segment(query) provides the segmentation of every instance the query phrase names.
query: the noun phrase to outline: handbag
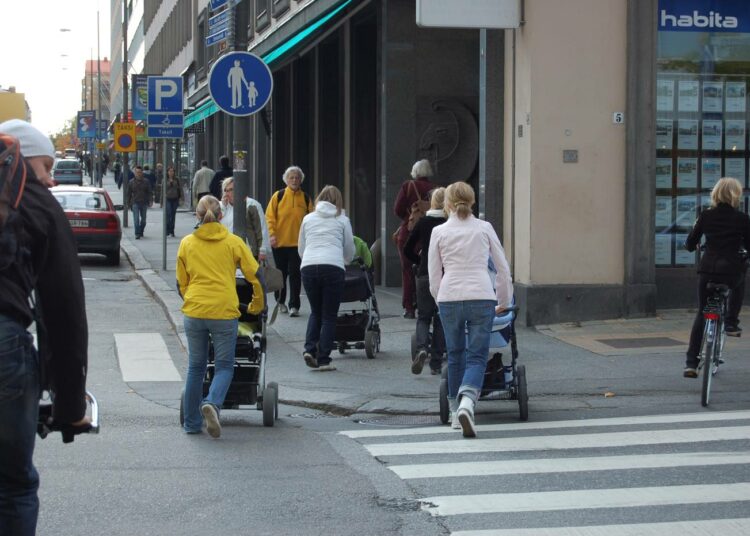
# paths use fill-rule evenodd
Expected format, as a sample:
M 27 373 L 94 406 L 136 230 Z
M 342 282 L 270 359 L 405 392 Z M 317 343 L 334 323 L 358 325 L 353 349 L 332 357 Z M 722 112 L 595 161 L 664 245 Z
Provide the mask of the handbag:
M 260 266 L 258 270 L 262 279 L 266 293 L 276 292 L 284 288 L 284 282 L 283 273 L 277 268 L 269 265 L 264 261 Z
M 407 230 L 412 231 L 416 224 L 426 213 L 430 207 L 430 202 L 422 199 L 416 186 L 413 181 L 410 181 L 409 185 L 413 188 L 416 194 L 416 200 L 412 204 L 409 211 L 409 217 L 407 223 Z

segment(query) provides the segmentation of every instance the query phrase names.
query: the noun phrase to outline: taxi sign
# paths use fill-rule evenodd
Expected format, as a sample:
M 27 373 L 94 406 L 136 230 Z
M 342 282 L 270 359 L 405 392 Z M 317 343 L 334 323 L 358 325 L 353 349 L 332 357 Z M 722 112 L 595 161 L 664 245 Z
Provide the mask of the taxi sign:
M 114 150 L 120 152 L 136 152 L 136 123 L 129 123 L 119 122 L 114 124 Z

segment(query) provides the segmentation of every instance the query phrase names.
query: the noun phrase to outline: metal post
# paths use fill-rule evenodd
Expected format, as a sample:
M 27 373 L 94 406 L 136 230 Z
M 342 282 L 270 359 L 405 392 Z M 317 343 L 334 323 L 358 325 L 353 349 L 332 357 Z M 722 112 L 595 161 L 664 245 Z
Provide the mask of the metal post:
M 101 163 L 101 150 L 99 147 L 102 138 L 100 125 L 102 120 L 101 113 L 101 76 L 100 53 L 100 48 L 99 11 L 97 11 L 97 103 L 96 126 L 95 133 L 96 131 L 96 163 L 95 180 L 98 186 L 102 188 L 103 182 Z
M 162 249 L 163 257 L 162 270 L 166 271 L 167 267 L 167 206 L 166 199 L 167 165 L 167 141 L 162 139 L 163 153 L 163 157 L 162 161 L 163 167 L 162 185 L 161 198 L 162 209 L 163 227 L 163 245 Z
M 486 215 L 486 144 L 487 138 L 486 134 L 487 120 L 486 116 L 487 100 L 487 30 L 483 28 L 480 31 L 479 83 L 479 165 L 478 188 L 478 215 L 480 219 L 485 219 Z
M 122 25 L 123 43 L 122 86 L 123 96 L 122 121 L 128 122 L 128 94 L 129 90 L 128 79 L 128 43 L 127 45 L 128 31 L 127 19 L 128 17 L 126 0 L 122 0 L 123 10 L 123 20 Z M 123 227 L 128 228 L 128 209 L 127 205 L 129 191 L 128 187 L 129 165 L 129 152 L 123 152 L 122 177 L 123 205 Z M 136 139 L 132 142 L 137 144 Z
M 244 238 L 246 223 L 246 208 L 245 200 L 250 190 L 249 175 L 247 169 L 248 155 L 249 127 L 247 118 L 233 117 L 233 161 L 234 195 L 233 225 L 235 234 Z M 248 19 L 248 0 L 243 0 L 235 7 L 234 28 L 234 51 L 247 51 Z

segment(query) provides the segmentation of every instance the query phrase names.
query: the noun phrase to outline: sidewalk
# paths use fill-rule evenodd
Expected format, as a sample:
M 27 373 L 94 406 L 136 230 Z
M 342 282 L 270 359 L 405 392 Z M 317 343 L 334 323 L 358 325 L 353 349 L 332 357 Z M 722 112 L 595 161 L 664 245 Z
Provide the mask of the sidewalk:
M 685 391 L 685 397 L 695 398 L 695 386 L 685 384 L 680 373 L 694 310 L 660 311 L 655 318 L 615 320 L 552 325 L 517 329 L 521 358 L 526 365 L 532 411 L 536 412 L 598 407 L 602 395 L 608 388 L 635 394 L 635 387 Z M 338 370 L 332 373 L 314 372 L 305 366 L 301 358 L 309 308 L 304 297 L 299 319 L 280 314 L 268 333 L 267 381 L 279 382 L 281 402 L 349 415 L 355 413 L 434 414 L 438 411 L 439 376 L 430 376 L 428 366 L 419 377 L 410 373 L 410 340 L 416 321 L 401 319 L 400 288 L 376 287 L 381 316 L 381 351 L 373 361 L 366 358 L 363 350 L 349 350 L 343 356 L 334 351 L 334 363 Z M 134 240 L 131 216 L 128 228 L 123 229 L 122 248 L 139 278 L 163 307 L 183 346 L 184 361 L 176 363 L 179 368 L 187 363 L 185 350 L 187 346 L 180 308 L 183 302 L 176 291 L 175 258 L 180 239 L 193 231 L 196 216 L 186 208 L 178 210 L 175 229 L 177 238 L 167 238 L 166 270 L 162 269 L 162 212 L 156 204 L 149 213 L 143 240 Z M 109 173 L 103 181 L 115 203 L 121 203 L 122 196 Z M 750 353 L 750 336 L 731 342 L 733 352 Z M 653 378 L 635 386 L 632 378 L 643 377 L 642 367 L 648 367 Z M 741 324 L 750 330 L 750 315 L 743 315 Z M 622 368 L 623 358 L 628 358 L 628 368 Z M 270 294 L 270 307 L 275 303 Z

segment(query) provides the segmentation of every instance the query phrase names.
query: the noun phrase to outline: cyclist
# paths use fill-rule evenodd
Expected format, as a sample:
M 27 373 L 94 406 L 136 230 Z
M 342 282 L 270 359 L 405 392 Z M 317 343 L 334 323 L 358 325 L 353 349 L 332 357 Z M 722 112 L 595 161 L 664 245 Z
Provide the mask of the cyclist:
M 705 251 L 700 260 L 698 268 L 699 279 L 698 286 L 698 308 L 692 328 L 683 377 L 696 379 L 704 324 L 703 310 L 709 297 L 706 288 L 709 281 L 728 285 L 734 291 L 730 294 L 725 326 L 726 335 L 739 336 L 741 332 L 738 319 L 742 303 L 745 271 L 745 261 L 739 250 L 743 247 L 750 251 L 750 217 L 738 210 L 743 191 L 740 182 L 733 178 L 721 178 L 711 191 L 711 206 L 702 211 L 686 240 L 685 246 L 688 251 L 694 251 L 705 234 Z

